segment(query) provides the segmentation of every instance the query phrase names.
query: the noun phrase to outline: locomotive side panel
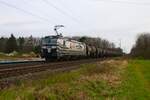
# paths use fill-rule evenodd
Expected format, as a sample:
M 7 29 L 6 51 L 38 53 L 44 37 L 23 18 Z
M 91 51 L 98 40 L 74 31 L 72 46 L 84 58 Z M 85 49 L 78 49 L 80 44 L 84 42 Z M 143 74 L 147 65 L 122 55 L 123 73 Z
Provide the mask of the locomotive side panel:
M 86 56 L 86 49 L 85 44 L 75 41 L 65 40 L 63 41 L 63 45 L 59 46 L 59 52 L 62 52 L 60 53 L 61 55 L 62 56 Z

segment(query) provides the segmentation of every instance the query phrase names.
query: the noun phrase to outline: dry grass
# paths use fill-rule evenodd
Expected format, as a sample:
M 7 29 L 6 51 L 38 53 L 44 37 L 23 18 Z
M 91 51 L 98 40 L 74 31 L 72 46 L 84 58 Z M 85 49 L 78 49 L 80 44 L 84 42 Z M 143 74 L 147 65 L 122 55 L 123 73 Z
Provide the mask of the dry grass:
M 98 62 L 95 64 L 90 64 L 82 65 L 82 68 L 80 69 L 69 72 L 53 74 L 54 75 L 49 76 L 46 74 L 49 77 L 44 79 L 28 82 L 30 81 L 22 83 L 22 85 L 11 88 L 10 88 L 12 92 L 10 93 L 9 89 L 6 90 L 2 92 L 0 92 L 0 94 L 2 93 L 3 95 L 0 95 L 0 99 L 4 99 L 5 96 L 8 100 L 13 100 L 14 98 L 18 100 L 26 99 L 35 100 L 84 100 L 98 100 L 103 99 L 110 100 L 115 100 L 116 90 L 120 85 L 122 81 L 122 77 L 123 71 L 126 67 L 128 63 L 126 60 L 108 60 L 106 61 Z M 8 95 L 11 98 L 7 98 Z
M 90 68 L 88 72 L 88 75 L 85 76 L 84 74 L 78 81 L 79 83 L 83 83 L 85 81 L 92 81 L 103 80 L 107 82 L 108 83 L 110 84 L 108 85 L 115 86 L 119 86 L 117 85 L 121 84 L 121 75 L 123 72 L 122 70 L 126 68 L 128 63 L 126 60 L 122 61 L 123 60 L 110 60 L 108 61 L 98 62 L 92 71 Z

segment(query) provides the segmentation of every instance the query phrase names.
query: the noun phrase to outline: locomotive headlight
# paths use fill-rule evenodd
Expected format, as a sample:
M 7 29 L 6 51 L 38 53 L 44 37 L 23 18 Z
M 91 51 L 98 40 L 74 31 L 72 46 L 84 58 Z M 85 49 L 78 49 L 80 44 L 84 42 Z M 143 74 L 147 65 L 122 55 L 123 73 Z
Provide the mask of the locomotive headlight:
M 46 46 L 42 46 L 42 49 L 46 49 L 47 47 Z

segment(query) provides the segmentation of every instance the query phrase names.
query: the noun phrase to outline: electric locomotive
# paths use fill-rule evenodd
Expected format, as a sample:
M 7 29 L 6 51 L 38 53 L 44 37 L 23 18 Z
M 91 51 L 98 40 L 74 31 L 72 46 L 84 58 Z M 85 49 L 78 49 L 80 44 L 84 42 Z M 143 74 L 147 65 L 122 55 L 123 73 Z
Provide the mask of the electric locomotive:
M 47 36 L 43 38 L 42 39 L 42 44 L 41 57 L 45 58 L 46 60 L 61 59 L 65 59 L 78 58 L 85 57 L 86 55 L 86 46 L 85 44 L 71 39 L 65 38 L 60 34 L 58 34 L 57 29 L 61 27 L 64 27 L 62 26 L 58 25 L 60 26 L 55 26 L 55 29 L 54 30 L 56 31 L 57 35 L 53 36 Z

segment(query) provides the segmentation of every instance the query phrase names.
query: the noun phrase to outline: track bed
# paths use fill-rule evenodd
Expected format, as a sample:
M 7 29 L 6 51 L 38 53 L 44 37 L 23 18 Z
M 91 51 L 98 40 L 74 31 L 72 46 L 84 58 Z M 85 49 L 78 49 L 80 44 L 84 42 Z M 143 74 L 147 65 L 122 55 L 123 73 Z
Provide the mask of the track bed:
M 55 62 L 48 63 L 44 62 L 39 62 L 29 63 L 13 64 L 4 65 L 0 65 L 0 79 L 4 79 L 6 78 L 19 76 L 28 74 L 33 73 L 44 71 L 49 70 L 53 70 L 61 68 L 68 68 L 74 66 L 80 65 L 82 64 L 95 62 L 100 60 L 104 60 L 102 59 L 88 59 L 84 60 L 71 61 Z

